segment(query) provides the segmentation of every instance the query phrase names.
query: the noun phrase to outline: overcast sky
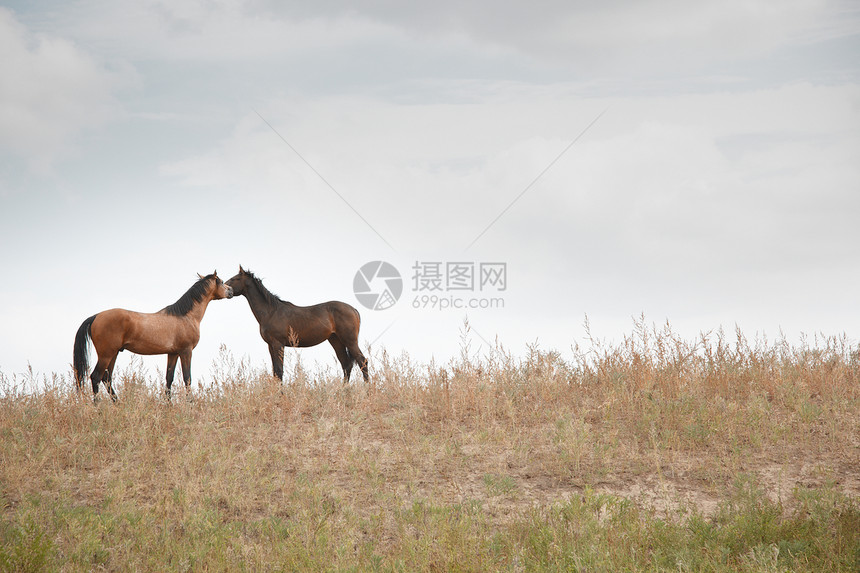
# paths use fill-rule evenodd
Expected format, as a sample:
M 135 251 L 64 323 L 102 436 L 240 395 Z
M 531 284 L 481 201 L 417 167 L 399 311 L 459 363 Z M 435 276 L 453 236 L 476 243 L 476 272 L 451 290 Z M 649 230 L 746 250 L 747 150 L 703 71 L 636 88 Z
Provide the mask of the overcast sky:
M 216 270 L 225 280 L 245 265 L 280 296 L 301 306 L 338 298 L 362 310 L 361 346 L 443 363 L 459 355 L 464 316 L 470 318 L 471 353 L 483 354 L 496 340 L 517 355 L 531 343 L 569 355 L 572 344 L 583 341 L 586 314 L 594 334 L 615 342 L 632 330 L 634 317 L 671 325 L 686 338 L 719 328 L 770 337 L 844 333 L 855 343 L 860 334 L 860 11 L 855 1 L 725 1 L 499 2 L 438 0 L 434 3 L 222 1 L 129 2 L 37 1 L 1 3 L 0 14 L 0 246 L 5 279 L 0 286 L 0 372 L 68 372 L 76 327 L 89 315 L 115 306 L 151 313 L 173 302 L 202 274 Z M 267 351 L 244 298 L 210 304 L 193 361 L 194 378 L 205 384 L 220 345 L 255 365 L 270 368 Z M 387 261 L 403 275 L 400 301 L 386 310 L 365 309 L 353 294 L 354 275 L 368 261 Z M 480 285 L 480 265 L 505 263 L 505 281 Z M 433 295 L 454 304 L 495 304 L 492 309 L 423 309 Z M 336 366 L 329 345 L 301 352 L 304 361 Z M 476 281 L 470 291 L 445 272 L 473 267 Z M 441 292 L 421 284 L 435 263 L 442 271 Z M 166 360 L 159 356 L 144 361 L 153 377 Z

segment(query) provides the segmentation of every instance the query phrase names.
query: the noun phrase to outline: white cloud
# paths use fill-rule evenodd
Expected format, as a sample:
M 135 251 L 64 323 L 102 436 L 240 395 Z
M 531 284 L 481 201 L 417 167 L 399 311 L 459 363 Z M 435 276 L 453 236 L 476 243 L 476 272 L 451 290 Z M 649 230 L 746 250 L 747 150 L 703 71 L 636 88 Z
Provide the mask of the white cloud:
M 0 8 L 0 77 L 5 78 L 0 85 L 0 147 L 28 162 L 29 168 L 39 171 L 48 170 L 58 153 L 65 151 L 73 138 L 82 131 L 96 128 L 118 114 L 119 105 L 113 94 L 125 76 L 111 72 L 95 58 L 71 42 L 59 37 L 32 33 L 7 9 Z
M 654 0 L 590 3 L 555 1 L 509 3 L 441 0 L 433 3 L 347 2 L 276 2 L 237 0 L 184 0 L 176 2 L 94 2 L 72 4 L 56 19 L 71 35 L 129 60 L 203 62 L 222 67 L 239 62 L 270 74 L 267 83 L 283 73 L 282 85 L 290 89 L 298 82 L 314 80 L 335 86 L 372 79 L 478 77 L 511 78 L 521 74 L 558 80 L 580 77 L 651 78 L 656 76 L 700 74 L 711 65 L 710 75 L 731 75 L 735 63 L 759 60 L 787 46 L 816 42 L 858 33 L 860 21 L 856 13 L 831 0 L 795 0 L 774 4 L 766 0 L 711 3 Z
M 854 104 L 860 92 L 856 87 L 833 88 L 798 85 L 772 90 L 704 95 L 616 99 L 607 113 L 476 245 L 486 249 L 497 245 L 509 253 L 547 243 L 567 251 L 567 245 L 598 236 L 647 265 L 652 252 L 683 255 L 699 251 L 726 260 L 745 244 L 776 244 L 780 265 L 807 248 L 820 249 L 839 233 L 843 244 L 851 228 L 808 219 L 816 212 L 828 213 L 838 203 L 834 216 L 843 217 L 855 206 L 857 171 L 852 155 L 860 152 L 855 128 L 860 121 Z M 553 96 L 545 87 L 501 101 L 487 100 L 481 105 L 397 105 L 351 97 L 271 104 L 262 112 L 278 131 L 388 239 L 406 251 L 461 250 L 520 193 L 600 110 L 600 102 L 571 98 L 563 87 Z M 289 196 L 292 204 L 310 208 L 322 200 L 336 205 L 339 199 L 254 113 L 244 117 L 231 135 L 208 152 L 163 166 L 162 173 L 190 184 L 259 194 Z M 348 209 L 335 209 L 341 223 L 360 223 Z M 532 232 L 507 240 L 518 226 Z
M 102 279 L 93 288 L 91 267 L 69 267 L 68 281 L 91 300 L 66 292 L 70 332 L 83 317 L 109 303 L 154 310 L 181 292 L 187 276 L 217 268 L 227 276 L 241 263 L 259 272 L 274 291 L 298 304 L 351 298 L 351 276 L 361 263 L 384 257 L 407 275 L 414 260 L 506 260 L 509 264 L 509 304 L 503 312 L 472 315 L 475 328 L 490 339 L 498 332 L 506 344 L 535 339 L 564 350 L 585 314 L 626 331 L 631 314 L 683 320 L 697 330 L 745 319 L 755 328 L 789 322 L 808 328 L 839 328 L 856 307 L 857 245 L 858 118 L 856 64 L 844 54 L 835 66 L 830 56 L 852 42 L 815 43 L 857 31 L 856 11 L 842 15 L 834 2 L 715 3 L 636 1 L 507 3 L 474 2 L 396 3 L 190 1 L 137 3 L 84 0 L 0 15 L 3 114 L 0 145 L 38 166 L 81 142 L 84 131 L 105 122 L 121 98 L 129 121 L 109 126 L 80 148 L 80 161 L 57 163 L 57 180 L 79 195 L 100 193 L 98 234 L 83 235 L 98 245 Z M 388 346 L 443 356 L 455 339 L 462 313 L 417 316 L 406 298 L 401 320 L 382 340 Z M 34 208 L 35 200 L 3 205 L 5 238 L 51 236 L 90 212 Z M 266 364 L 267 354 L 244 302 L 214 304 L 205 328 L 235 349 L 251 348 Z M 607 105 L 608 113 L 466 253 L 462 249 Z M 252 112 L 255 108 L 398 250 L 394 253 Z M 30 269 L 62 269 L 68 251 L 30 246 L 19 257 Z M 115 59 L 133 64 L 143 80 L 133 99 L 115 91 L 125 76 L 111 72 Z M 364 312 L 363 337 L 370 341 L 390 326 L 389 314 Z M 153 281 L 166 289 L 157 293 L 136 277 L 121 288 L 107 279 L 136 273 L 183 278 Z M 216 339 L 201 343 L 196 369 L 204 373 Z M 36 358 L 65 361 L 65 342 Z M 32 178 L 24 184 L 56 194 L 56 187 Z M 27 352 L 20 344 L 3 366 Z M 133 235 L 133 247 L 112 237 Z M 817 74 L 841 66 L 846 74 Z
M 321 50 L 329 52 L 358 41 L 374 38 L 378 41 L 391 38 L 391 27 L 354 14 L 316 14 L 297 19 L 276 18 L 256 10 L 251 2 L 236 0 L 225 0 L 214 2 L 198 0 L 184 0 L 175 2 L 89 2 L 84 5 L 69 5 L 70 10 L 58 16 L 57 23 L 79 38 L 85 38 L 94 45 L 117 50 L 122 57 L 132 60 L 160 60 L 206 62 L 225 64 L 240 62 L 268 63 L 274 60 L 302 56 Z
M 572 64 L 591 73 L 614 73 L 622 70 L 639 76 L 660 71 L 699 68 L 706 64 L 730 61 L 739 57 L 759 57 L 793 42 L 816 41 L 858 32 L 857 13 L 843 2 L 823 0 L 793 0 L 775 4 L 766 0 L 750 1 L 736 0 L 714 3 L 656 0 L 637 0 L 591 3 L 556 0 L 504 3 L 480 1 L 442 0 L 432 3 L 344 2 L 288 3 L 254 2 L 247 11 L 290 19 L 346 17 L 376 20 L 444 42 L 467 38 L 478 44 L 491 44 L 509 53 L 518 52 L 542 60 Z M 269 10 L 260 10 L 259 5 L 271 5 Z

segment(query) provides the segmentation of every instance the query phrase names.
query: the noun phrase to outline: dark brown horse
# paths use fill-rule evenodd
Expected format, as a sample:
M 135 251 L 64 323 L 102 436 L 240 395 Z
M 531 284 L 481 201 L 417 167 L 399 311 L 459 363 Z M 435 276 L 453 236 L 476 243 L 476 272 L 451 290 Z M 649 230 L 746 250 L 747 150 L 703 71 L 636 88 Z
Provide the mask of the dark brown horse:
M 177 360 L 181 360 L 182 374 L 187 389 L 191 384 L 191 355 L 200 338 L 200 323 L 210 301 L 233 297 L 232 289 L 221 281 L 216 272 L 198 280 L 188 291 L 174 303 L 155 313 L 140 313 L 122 309 L 114 309 L 103 311 L 85 320 L 79 328 L 75 339 L 73 363 L 76 383 L 79 390 L 88 371 L 88 341 L 92 341 L 98 356 L 97 363 L 90 376 L 94 395 L 98 393 L 99 383 L 103 381 L 114 402 L 117 398 L 112 386 L 112 374 L 118 353 L 125 350 L 144 355 L 167 354 L 166 391 L 169 399 Z
M 260 279 L 240 266 L 238 274 L 224 283 L 233 289 L 234 296 L 245 295 L 252 312 L 260 325 L 260 334 L 268 346 L 273 365 L 273 374 L 283 381 L 284 346 L 308 347 L 317 345 L 327 340 L 334 349 L 344 373 L 344 383 L 348 382 L 354 363 L 358 364 L 365 381 L 369 381 L 368 362 L 358 346 L 358 337 L 360 325 L 360 315 L 355 308 L 343 302 L 331 301 L 307 307 L 298 306 L 282 300 L 264 287 Z

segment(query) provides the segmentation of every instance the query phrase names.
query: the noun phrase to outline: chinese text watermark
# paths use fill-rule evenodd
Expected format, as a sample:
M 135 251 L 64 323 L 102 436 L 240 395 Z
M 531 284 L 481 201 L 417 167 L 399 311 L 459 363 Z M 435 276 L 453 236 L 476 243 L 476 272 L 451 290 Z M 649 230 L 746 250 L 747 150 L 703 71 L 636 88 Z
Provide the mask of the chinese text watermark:
M 505 308 L 504 294 L 508 284 L 507 262 L 461 261 L 435 261 L 416 261 L 412 266 L 411 284 L 413 295 L 410 305 L 415 309 L 441 310 L 452 309 L 492 309 Z M 362 266 L 356 274 L 353 285 L 356 298 L 365 307 L 374 310 L 385 310 L 394 306 L 401 297 L 404 284 L 395 266 L 383 261 L 373 261 Z

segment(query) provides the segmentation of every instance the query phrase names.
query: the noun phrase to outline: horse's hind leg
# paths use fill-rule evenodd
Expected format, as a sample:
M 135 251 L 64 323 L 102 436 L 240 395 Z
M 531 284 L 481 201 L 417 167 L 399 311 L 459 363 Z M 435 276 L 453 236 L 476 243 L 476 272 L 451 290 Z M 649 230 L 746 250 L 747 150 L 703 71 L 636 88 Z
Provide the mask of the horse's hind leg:
M 107 357 L 99 356 L 95 367 L 90 376 L 95 400 L 99 391 L 99 383 L 104 380 L 108 365 L 112 362 Z
M 357 341 L 352 341 L 347 347 L 348 350 L 351 357 L 359 366 L 365 382 L 369 382 L 368 361 L 359 348 Z
M 115 402 L 117 401 L 117 396 L 112 386 L 112 376 L 118 354 L 113 356 L 113 358 L 108 365 L 105 371 L 102 376 L 102 380 L 107 388 L 112 400 Z
M 343 383 L 347 384 L 353 367 L 354 361 L 343 342 L 334 334 L 327 338 L 331 345 L 334 349 L 337 357 L 342 367 L 344 378 Z

